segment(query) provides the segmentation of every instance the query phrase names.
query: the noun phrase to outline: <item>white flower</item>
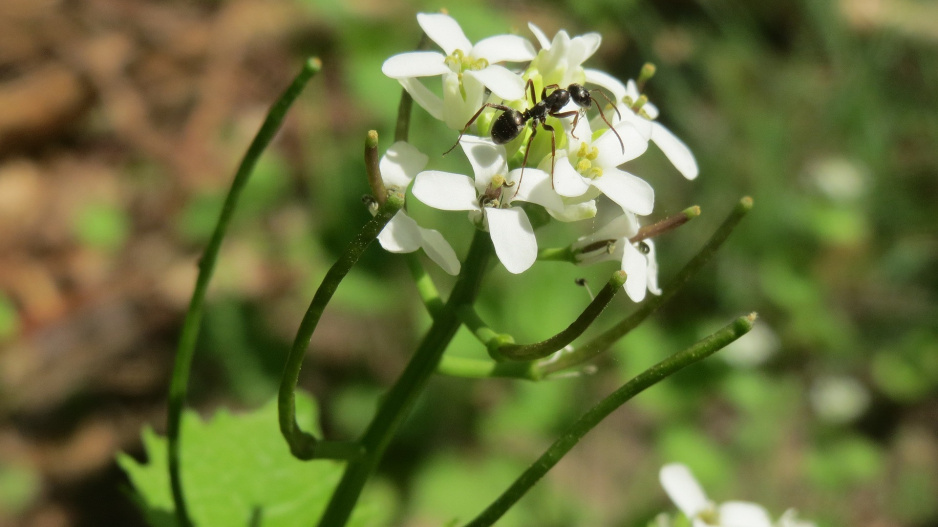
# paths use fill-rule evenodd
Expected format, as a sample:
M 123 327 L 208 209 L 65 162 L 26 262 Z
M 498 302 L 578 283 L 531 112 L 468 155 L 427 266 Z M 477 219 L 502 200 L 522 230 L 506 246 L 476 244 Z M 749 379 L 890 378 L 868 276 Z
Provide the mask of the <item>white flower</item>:
M 641 155 L 647 148 L 647 140 L 634 125 L 626 121 L 620 122 L 614 129 L 606 129 L 594 142 L 588 119 L 581 119 L 574 130 L 568 133 L 568 146 L 566 152 L 559 152 L 554 164 L 553 180 L 554 188 L 561 196 L 572 197 L 583 196 L 593 186 L 627 211 L 640 215 L 646 215 L 652 212 L 654 201 L 654 189 L 642 179 L 616 167 Z M 545 168 L 550 161 L 549 156 L 538 168 Z
M 643 300 L 647 291 L 659 296 L 662 292 L 658 286 L 657 273 L 658 269 L 653 241 L 647 240 L 634 244 L 628 240 L 639 232 L 639 223 L 634 214 L 624 213 L 590 235 L 579 238 L 573 245 L 578 262 L 582 264 L 590 264 L 608 260 L 621 261 L 621 269 L 626 272 L 626 281 L 624 287 L 629 297 L 637 303 Z M 642 250 L 642 244 L 647 248 L 647 252 Z
M 730 501 L 717 505 L 708 499 L 705 493 L 688 468 L 682 464 L 674 463 L 663 466 L 660 472 L 660 481 L 667 494 L 684 515 L 691 520 L 694 527 L 772 527 L 772 523 L 765 509 L 758 504 L 738 501 Z
M 421 227 L 411 218 L 402 209 L 392 218 L 378 236 L 378 240 L 385 250 L 396 253 L 410 253 L 422 248 L 427 255 L 445 271 L 453 276 L 460 272 L 460 264 L 453 249 L 438 231 Z M 416 174 L 426 166 L 429 158 L 407 142 L 395 142 L 380 160 L 379 166 L 384 184 L 390 190 L 397 190 L 404 193 Z
M 460 143 L 474 169 L 475 181 L 465 175 L 439 171 L 424 171 L 417 175 L 413 190 L 414 195 L 429 206 L 443 210 L 470 210 L 470 218 L 488 228 L 497 256 L 509 272 L 520 273 L 528 269 L 537 258 L 537 245 L 532 225 L 522 208 L 510 205 L 515 199 L 539 204 L 549 209 L 563 210 L 562 199 L 550 189 L 550 176 L 545 172 L 531 168 L 524 169 L 524 181 L 520 181 L 522 168 L 508 172 L 507 157 L 504 147 L 484 138 L 464 135 Z
M 445 54 L 433 51 L 409 52 L 392 56 L 382 65 L 382 71 L 387 76 L 398 80 L 417 102 L 433 116 L 444 121 L 450 129 L 460 130 L 483 103 L 485 87 L 504 100 L 510 101 L 524 98 L 524 79 L 497 63 L 529 61 L 535 57 L 534 48 L 528 40 L 516 35 L 499 35 L 484 39 L 473 45 L 468 39 L 457 22 L 449 15 L 420 13 L 416 17 L 427 36 L 442 48 Z M 416 78 L 443 75 L 443 96 L 442 100 L 423 85 Z
M 529 22 L 529 29 L 534 33 L 542 48 L 529 67 L 527 73 L 530 79 L 540 75 L 544 85 L 556 84 L 565 89 L 571 83 L 583 84 L 585 80 L 584 71 L 582 64 L 597 51 L 601 43 L 601 36 L 594 32 L 571 38 L 565 30 L 558 31 L 553 40 L 549 40 L 540 28 Z
M 684 143 L 665 127 L 655 120 L 659 113 L 656 107 L 648 101 L 641 107 L 639 112 L 633 111 L 633 106 L 639 99 L 640 95 L 636 82 L 630 79 L 625 86 L 617 79 L 599 70 L 586 69 L 585 73 L 587 81 L 607 89 L 613 94 L 613 100 L 617 102 L 618 115 L 621 115 L 621 119 L 632 123 L 642 132 L 645 137 L 655 143 L 684 177 L 690 180 L 695 179 L 699 172 L 695 158 L 689 148 Z M 612 118 L 616 119 L 616 112 L 612 112 Z
M 776 527 L 816 527 L 815 523 L 805 520 L 801 520 L 797 518 L 797 512 L 793 509 L 787 509 L 782 515 L 776 524 Z

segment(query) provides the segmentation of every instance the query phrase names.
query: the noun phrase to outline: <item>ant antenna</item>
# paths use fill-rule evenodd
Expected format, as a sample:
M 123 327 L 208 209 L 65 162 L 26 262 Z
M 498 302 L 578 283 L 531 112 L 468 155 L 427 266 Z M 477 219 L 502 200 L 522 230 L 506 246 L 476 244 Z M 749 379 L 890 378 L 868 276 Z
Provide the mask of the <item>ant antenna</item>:
M 603 120 L 616 136 L 620 143 L 623 155 L 625 153 L 624 142 L 619 134 L 607 119 L 598 100 L 594 96 L 590 95 L 591 100 L 596 101 L 596 106 L 599 111 L 600 115 Z M 621 119 L 621 114 L 616 106 L 602 90 L 597 88 L 597 89 L 590 90 L 590 94 L 595 91 L 598 91 L 606 99 L 616 112 L 617 116 Z

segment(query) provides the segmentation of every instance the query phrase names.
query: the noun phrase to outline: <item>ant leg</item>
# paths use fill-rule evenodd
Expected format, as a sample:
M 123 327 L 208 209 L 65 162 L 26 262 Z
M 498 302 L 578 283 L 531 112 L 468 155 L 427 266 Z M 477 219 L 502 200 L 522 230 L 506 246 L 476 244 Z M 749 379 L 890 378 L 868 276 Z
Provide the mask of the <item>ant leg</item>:
M 542 90 L 541 98 L 542 100 L 546 99 L 547 93 L 547 89 L 560 89 L 560 86 L 557 84 L 552 84 L 550 85 L 546 85 Z
M 454 149 L 460 142 L 461 138 L 475 120 L 479 117 L 483 110 L 489 107 L 502 111 L 511 111 L 512 109 L 506 106 L 490 103 L 486 103 L 476 112 L 466 124 L 464 128 L 460 133 L 455 144 L 442 154 L 446 155 Z
M 526 83 L 526 92 L 529 88 L 530 91 L 531 99 L 532 106 L 537 104 L 536 97 L 536 93 L 534 87 L 533 81 L 529 78 Z
M 575 134 L 575 129 L 578 122 L 581 111 L 573 110 L 568 112 L 552 113 L 548 115 L 557 118 L 564 118 L 573 116 L 574 118 L 573 124 L 570 135 L 575 139 L 578 139 Z
M 555 136 L 555 131 L 553 127 L 545 123 L 542 123 L 542 127 L 546 130 L 551 132 L 552 151 L 551 158 L 551 185 L 552 191 L 554 188 L 554 168 L 556 155 Z
M 526 166 L 528 157 L 530 150 L 531 144 L 536 134 L 537 130 L 536 122 L 532 127 L 532 133 L 529 138 L 522 164 L 522 168 L 521 171 L 514 194 L 512 196 L 512 200 L 516 196 L 520 190 L 523 179 L 524 170 Z
M 597 107 L 603 120 L 609 127 L 613 132 L 619 140 L 623 155 L 625 152 L 624 143 L 621 137 L 614 127 L 611 125 L 605 116 L 597 100 Z M 594 101 L 596 100 L 591 97 Z

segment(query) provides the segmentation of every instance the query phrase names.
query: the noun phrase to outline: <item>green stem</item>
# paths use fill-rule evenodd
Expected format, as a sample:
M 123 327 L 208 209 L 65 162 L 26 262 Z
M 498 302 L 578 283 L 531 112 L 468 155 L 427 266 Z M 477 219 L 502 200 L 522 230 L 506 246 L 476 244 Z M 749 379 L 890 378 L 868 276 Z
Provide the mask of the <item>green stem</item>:
M 704 339 L 687 349 L 660 362 L 632 379 L 592 408 L 570 427 L 498 498 L 465 527 L 482 527 L 492 525 L 529 490 L 565 455 L 593 428 L 623 404 L 639 393 L 685 367 L 706 358 L 748 332 L 752 328 L 755 318 L 754 314 L 737 319 L 717 332 Z
M 318 440 L 311 434 L 300 429 L 295 416 L 295 392 L 303 360 L 312 336 L 325 309 L 340 283 L 365 250 L 375 239 L 385 226 L 404 204 L 404 196 L 399 193 L 390 193 L 376 215 L 362 229 L 326 274 L 315 294 L 307 311 L 303 318 L 286 361 L 279 391 L 278 410 L 280 429 L 294 456 L 304 460 L 327 457 L 343 459 L 351 459 L 359 456 L 362 452 L 361 446 L 354 444 L 329 442 Z
M 540 378 L 534 362 L 498 362 L 444 354 L 437 368 L 438 374 L 464 378 L 492 378 L 496 377 L 511 378 L 522 380 L 538 381 Z
M 527 361 L 539 359 L 546 357 L 565 347 L 578 337 L 592 324 L 622 287 L 626 279 L 626 273 L 620 270 L 615 272 L 607 284 L 573 323 L 561 332 L 543 341 L 529 345 L 505 344 L 495 347 L 490 346 L 490 352 L 496 360 Z
M 412 276 L 419 295 L 432 319 L 442 310 L 444 304 L 440 297 L 439 293 L 431 278 L 420 261 L 416 251 L 405 255 L 407 264 Z
M 436 368 L 445 349 L 449 344 L 461 324 L 457 311 L 460 306 L 471 305 L 477 296 L 487 264 L 493 250 L 488 233 L 476 231 L 460 276 L 448 301 L 436 316 L 430 329 L 401 375 L 383 399 L 381 405 L 360 441 L 365 450 L 363 457 L 349 462 L 341 479 L 319 523 L 321 527 L 337 527 L 345 525 L 367 480 L 374 472 L 387 447 L 399 426 L 405 418 Z
M 588 343 L 549 363 L 541 363 L 538 368 L 543 378 L 556 372 L 579 365 L 590 360 L 608 348 L 615 342 L 636 327 L 665 303 L 671 299 L 678 290 L 707 263 L 711 260 L 715 253 L 744 216 L 751 210 L 753 203 L 751 198 L 745 197 L 740 200 L 735 208 L 695 257 L 682 268 L 660 296 L 652 296 L 632 314 Z
M 239 198 L 259 158 L 279 129 L 286 113 L 309 80 L 321 69 L 322 64 L 318 58 L 310 58 L 304 63 L 303 67 L 291 84 L 271 107 L 265 120 L 248 149 L 236 173 L 211 238 L 198 265 L 199 271 L 194 291 L 185 317 L 176 355 L 169 391 L 167 424 L 168 458 L 171 490 L 174 502 L 176 521 L 181 527 L 191 527 L 192 523 L 183 492 L 180 469 L 180 435 L 182 410 L 186 400 L 188 381 L 199 330 L 207 288 L 213 273 L 219 250 Z

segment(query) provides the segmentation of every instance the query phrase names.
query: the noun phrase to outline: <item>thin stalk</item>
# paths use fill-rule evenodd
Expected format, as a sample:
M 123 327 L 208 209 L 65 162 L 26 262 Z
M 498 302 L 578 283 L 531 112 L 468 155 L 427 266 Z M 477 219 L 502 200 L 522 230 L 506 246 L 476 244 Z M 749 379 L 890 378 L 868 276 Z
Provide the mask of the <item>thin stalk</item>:
M 606 285 L 573 323 L 564 330 L 550 338 L 537 343 L 526 345 L 521 345 L 509 343 L 493 346 L 489 346 L 490 352 L 496 360 L 526 361 L 544 358 L 562 349 L 578 337 L 592 324 L 622 287 L 626 279 L 625 271 L 617 270 Z
M 499 377 L 535 381 L 540 380 L 539 375 L 534 362 L 497 362 L 486 359 L 477 359 L 444 354 L 437 368 L 437 374 L 463 378 L 492 378 Z
M 404 204 L 404 196 L 399 193 L 390 193 L 375 215 L 362 229 L 326 274 L 315 294 L 298 330 L 285 364 L 278 396 L 278 412 L 280 429 L 294 456 L 304 460 L 327 457 L 338 459 L 353 459 L 362 453 L 361 445 L 318 440 L 311 434 L 300 429 L 295 416 L 295 392 L 304 356 L 323 312 L 341 282 L 366 249 Z
M 436 316 L 430 329 L 401 375 L 385 396 L 379 409 L 360 441 L 366 452 L 361 458 L 350 461 L 319 523 L 320 527 L 337 527 L 345 525 L 368 479 L 374 472 L 388 445 L 436 368 L 444 351 L 451 341 L 461 323 L 457 311 L 460 306 L 471 305 L 477 296 L 486 267 L 493 250 L 488 233 L 476 231 L 460 276 L 448 301 Z
M 608 330 L 604 332 L 591 341 L 554 361 L 541 363 L 538 367 L 542 377 L 579 365 L 594 358 L 633 329 L 674 296 L 677 291 L 709 261 L 741 220 L 752 209 L 753 203 L 751 197 L 743 197 L 734 209 L 696 256 L 682 268 L 660 296 L 652 296 L 633 313 Z
M 171 490 L 174 502 L 176 521 L 181 527 L 191 527 L 192 523 L 183 492 L 180 469 L 180 435 L 182 410 L 185 403 L 190 372 L 201 321 L 205 296 L 212 276 L 221 244 L 241 194 L 258 160 L 280 127 L 286 113 L 311 78 L 321 70 L 322 64 L 318 58 L 309 58 L 291 84 L 271 107 L 261 127 L 244 156 L 235 175 L 212 235 L 198 265 L 199 271 L 194 290 L 184 321 L 176 353 L 175 362 L 169 389 L 167 422 L 168 458 Z
M 431 278 L 420 261 L 416 251 L 405 255 L 406 261 L 421 300 L 431 317 L 435 318 L 444 305 L 437 289 Z
M 738 318 L 725 327 L 688 348 L 658 363 L 629 381 L 589 410 L 557 439 L 508 489 L 477 517 L 466 525 L 466 527 L 485 527 L 493 524 L 529 490 L 591 430 L 614 411 L 637 394 L 687 366 L 706 358 L 748 332 L 752 328 L 756 317 L 754 313 L 748 316 Z

